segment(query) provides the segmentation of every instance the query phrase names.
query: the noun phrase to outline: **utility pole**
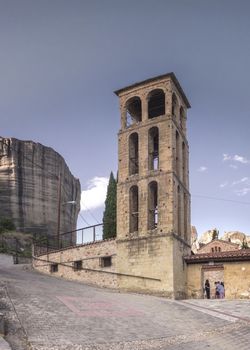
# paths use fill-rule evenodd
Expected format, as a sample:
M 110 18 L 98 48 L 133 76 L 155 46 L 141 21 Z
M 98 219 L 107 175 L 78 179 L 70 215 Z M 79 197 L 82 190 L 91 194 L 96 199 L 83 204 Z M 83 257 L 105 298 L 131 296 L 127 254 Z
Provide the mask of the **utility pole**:
M 61 209 L 61 173 L 59 173 L 58 182 L 58 211 L 57 228 L 57 247 L 60 248 L 60 225 Z

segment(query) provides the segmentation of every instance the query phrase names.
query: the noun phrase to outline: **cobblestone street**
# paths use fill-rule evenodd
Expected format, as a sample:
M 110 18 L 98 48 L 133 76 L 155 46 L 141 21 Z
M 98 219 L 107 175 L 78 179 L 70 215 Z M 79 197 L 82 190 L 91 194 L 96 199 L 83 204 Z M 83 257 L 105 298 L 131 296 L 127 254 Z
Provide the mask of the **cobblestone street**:
M 121 349 L 128 350 L 169 349 L 173 350 L 188 349 L 205 349 L 210 348 L 234 350 L 238 347 L 242 350 L 249 349 L 250 315 L 250 301 L 200 300 L 174 301 L 152 296 L 121 293 L 115 291 L 93 287 L 78 283 L 66 281 L 48 276 L 38 274 L 25 265 L 12 265 L 11 258 L 1 255 L 0 260 L 1 292 L 1 305 L 5 304 L 5 310 L 15 327 L 7 338 L 14 350 L 32 349 L 41 350 L 63 349 L 114 350 Z

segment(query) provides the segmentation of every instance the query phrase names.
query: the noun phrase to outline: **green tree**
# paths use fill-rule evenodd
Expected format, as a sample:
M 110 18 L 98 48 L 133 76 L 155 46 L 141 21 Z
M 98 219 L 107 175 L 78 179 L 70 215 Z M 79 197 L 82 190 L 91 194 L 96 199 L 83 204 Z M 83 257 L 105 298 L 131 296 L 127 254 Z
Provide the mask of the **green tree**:
M 103 215 L 103 239 L 106 239 L 116 237 L 116 200 L 117 182 L 115 178 L 114 177 L 113 172 L 111 172 L 108 185 L 106 198 L 105 203 L 105 209 Z
M 218 239 L 219 233 L 220 232 L 216 229 L 213 229 L 212 238 L 212 240 L 214 240 Z
M 11 222 L 13 221 L 7 218 L 0 218 L 0 233 L 7 232 L 7 231 L 11 231 L 15 230 L 15 226 L 13 222 Z
M 241 247 L 241 249 L 249 249 L 249 247 L 247 242 L 244 237 Z

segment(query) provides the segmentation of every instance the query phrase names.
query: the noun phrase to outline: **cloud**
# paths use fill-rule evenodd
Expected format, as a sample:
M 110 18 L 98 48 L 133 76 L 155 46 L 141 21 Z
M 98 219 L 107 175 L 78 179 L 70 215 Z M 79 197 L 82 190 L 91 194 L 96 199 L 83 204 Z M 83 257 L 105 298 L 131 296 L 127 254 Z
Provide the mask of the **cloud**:
M 228 166 L 234 169 L 238 169 L 238 166 L 233 164 L 231 164 Z
M 205 172 L 207 169 L 208 168 L 204 166 L 200 166 L 197 170 L 200 172 Z
M 231 156 L 230 156 L 227 154 L 223 154 L 223 161 L 231 160 Z
M 250 193 L 250 187 L 246 187 L 238 190 L 233 191 L 237 194 L 236 195 L 240 196 L 244 196 L 249 193 Z
M 233 160 L 237 161 L 241 163 L 246 164 L 250 162 L 249 160 L 242 156 L 236 155 L 233 157 Z
M 94 177 L 88 182 L 87 186 L 87 190 L 83 190 L 81 194 L 81 211 L 85 211 L 89 209 L 94 209 L 103 206 L 106 198 L 107 188 L 109 179 L 105 177 Z
M 241 179 L 236 181 L 232 182 L 232 186 L 244 183 L 245 183 L 250 179 L 247 177 L 245 177 Z
M 228 185 L 228 181 L 225 182 L 219 185 L 221 186 L 218 187 L 222 188 L 226 187 Z
M 246 164 L 250 163 L 250 160 L 249 160 L 246 158 L 242 156 L 235 154 L 237 155 L 232 155 L 232 156 L 227 154 L 223 154 L 223 161 L 229 161 L 227 160 L 243 163 L 241 164 Z

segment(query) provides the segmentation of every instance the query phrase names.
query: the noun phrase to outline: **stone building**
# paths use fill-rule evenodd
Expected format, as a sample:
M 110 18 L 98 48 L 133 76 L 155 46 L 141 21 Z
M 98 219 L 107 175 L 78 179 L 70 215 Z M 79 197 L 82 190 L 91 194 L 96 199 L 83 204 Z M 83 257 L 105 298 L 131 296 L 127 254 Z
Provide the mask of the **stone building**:
M 133 278 L 119 278 L 120 287 L 130 290 L 152 291 L 178 298 L 185 295 L 186 268 L 183 264 L 183 256 L 190 252 L 190 206 L 188 157 L 189 153 L 186 135 L 186 126 L 187 110 L 190 105 L 179 83 L 174 74 L 170 73 L 126 87 L 115 92 L 120 99 L 121 127 L 118 137 L 119 155 L 117 197 L 117 271 L 124 273 L 128 271 L 136 275 L 145 276 L 144 283 Z M 151 280 L 156 277 L 159 281 Z
M 240 249 L 240 245 L 235 243 L 230 242 L 219 239 L 216 239 L 204 245 L 199 249 L 198 248 L 197 254 L 208 253 L 214 253 L 221 252 L 238 250 Z

